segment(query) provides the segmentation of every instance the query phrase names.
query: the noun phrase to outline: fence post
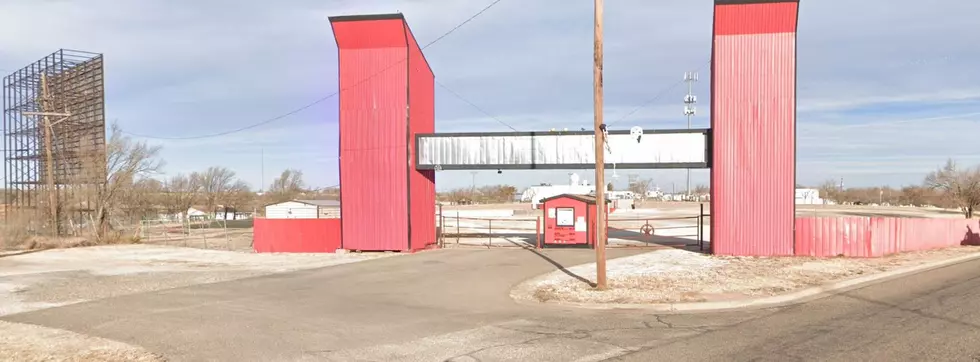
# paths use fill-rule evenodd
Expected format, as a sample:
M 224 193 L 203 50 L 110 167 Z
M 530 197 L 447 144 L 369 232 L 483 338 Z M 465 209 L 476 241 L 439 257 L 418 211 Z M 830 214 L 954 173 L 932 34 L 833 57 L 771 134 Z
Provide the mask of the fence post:
M 444 237 L 444 224 L 443 205 L 439 202 L 439 224 L 438 229 L 439 233 L 438 237 L 439 247 L 443 249 L 445 244 Z
M 702 202 L 700 205 L 700 209 L 697 221 L 697 229 L 698 227 L 697 233 L 699 248 L 700 252 L 704 250 L 703 245 L 703 210 L 704 206 Z
M 457 234 L 456 243 L 458 245 L 460 241 L 460 220 L 458 210 L 456 220 L 457 220 L 456 224 L 457 230 L 456 236 Z
M 541 217 L 539 216 L 537 217 L 536 218 L 536 225 L 535 244 L 537 249 L 541 249 L 542 248 L 541 243 Z
M 489 235 L 488 240 L 488 249 L 491 248 L 492 244 L 493 233 L 492 226 L 492 220 L 488 220 Z

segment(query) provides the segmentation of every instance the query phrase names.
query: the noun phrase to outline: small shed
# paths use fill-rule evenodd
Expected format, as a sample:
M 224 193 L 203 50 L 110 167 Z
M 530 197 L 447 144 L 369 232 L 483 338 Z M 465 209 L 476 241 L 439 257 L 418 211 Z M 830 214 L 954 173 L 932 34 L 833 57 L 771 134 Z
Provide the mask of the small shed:
M 269 205 L 265 207 L 265 217 L 268 219 L 312 219 L 335 218 L 340 218 L 340 202 L 335 200 L 292 200 Z
M 594 196 L 568 194 L 562 194 L 541 200 L 544 213 L 544 245 L 594 245 L 594 237 L 596 225 L 597 202 Z M 609 201 L 605 200 L 607 205 Z

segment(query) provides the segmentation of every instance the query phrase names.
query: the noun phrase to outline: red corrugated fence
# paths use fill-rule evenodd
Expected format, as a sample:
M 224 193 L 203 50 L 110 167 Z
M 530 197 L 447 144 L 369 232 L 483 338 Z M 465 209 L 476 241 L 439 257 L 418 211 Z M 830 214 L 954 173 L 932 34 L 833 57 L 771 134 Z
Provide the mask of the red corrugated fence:
M 976 220 L 954 219 L 898 218 L 845 217 L 839 218 L 827 218 L 805 217 L 796 219 L 795 254 L 801 256 L 832 257 L 836 256 L 855 257 L 879 257 L 895 253 L 925 250 L 963 245 L 980 245 L 980 223 Z
M 256 218 L 254 222 L 253 243 L 253 249 L 259 253 L 283 252 L 294 253 L 334 253 L 341 245 L 341 219 L 274 219 Z

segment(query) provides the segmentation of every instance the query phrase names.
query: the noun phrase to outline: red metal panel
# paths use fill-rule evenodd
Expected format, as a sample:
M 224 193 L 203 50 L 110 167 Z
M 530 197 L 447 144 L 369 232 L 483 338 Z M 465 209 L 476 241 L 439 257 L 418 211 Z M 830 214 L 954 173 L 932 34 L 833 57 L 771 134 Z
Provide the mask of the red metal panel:
M 409 249 L 408 188 L 408 133 L 407 111 L 409 87 L 408 58 L 404 20 L 397 18 L 330 18 L 339 49 L 340 109 L 340 170 L 343 248 L 353 250 L 377 251 L 388 250 L 405 250 Z
M 712 249 L 715 254 L 763 256 L 794 255 L 796 77 L 796 3 L 790 3 L 792 12 L 786 9 L 786 3 L 719 5 L 725 1 L 716 1 L 714 26 L 712 73 L 712 193 Z M 782 25 L 791 20 L 795 26 L 788 33 Z M 775 30 L 779 32 L 757 33 L 762 30 Z
M 857 257 L 869 257 L 871 249 L 869 244 L 872 233 L 870 219 L 858 217 L 826 218 L 807 217 L 796 219 L 795 251 L 797 256 L 832 257 L 840 256 Z
M 341 239 L 341 219 L 272 219 L 258 218 L 254 220 L 253 245 L 255 252 L 262 253 L 282 252 L 287 253 L 333 253 L 340 247 Z
M 787 1 L 786 2 L 745 4 L 719 5 L 715 7 L 715 35 L 734 35 L 757 34 L 788 33 L 796 32 L 798 1 Z
M 840 256 L 853 257 L 879 257 L 902 252 L 910 252 L 965 245 L 980 245 L 980 237 L 977 220 L 953 219 L 847 217 L 849 218 L 797 218 L 796 223 L 796 255 L 803 256 L 830 257 Z
M 408 35 L 409 61 L 410 66 L 409 83 L 410 87 L 409 100 L 409 135 L 408 139 L 409 149 L 409 187 L 410 191 L 409 212 L 411 231 L 411 250 L 419 250 L 436 243 L 436 211 L 435 170 L 416 170 L 414 166 L 415 162 L 415 135 L 419 133 L 435 133 L 435 124 L 434 75 L 425 57 L 409 27 L 406 22 L 404 32 Z

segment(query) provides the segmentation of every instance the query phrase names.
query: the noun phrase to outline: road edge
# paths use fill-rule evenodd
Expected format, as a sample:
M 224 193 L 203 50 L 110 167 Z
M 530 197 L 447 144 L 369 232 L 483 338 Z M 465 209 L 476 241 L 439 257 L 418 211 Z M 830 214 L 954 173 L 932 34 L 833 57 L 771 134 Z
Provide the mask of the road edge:
M 544 275 L 524 281 L 511 290 L 510 297 L 519 304 L 536 306 L 567 307 L 595 310 L 638 310 L 668 313 L 701 313 L 773 308 L 805 303 L 874 284 L 975 260 L 980 259 L 980 252 L 934 262 L 904 267 L 884 272 L 844 280 L 773 296 L 729 301 L 678 303 L 639 304 L 565 302 L 540 302 L 532 298 L 535 289 L 530 285 L 541 279 Z

